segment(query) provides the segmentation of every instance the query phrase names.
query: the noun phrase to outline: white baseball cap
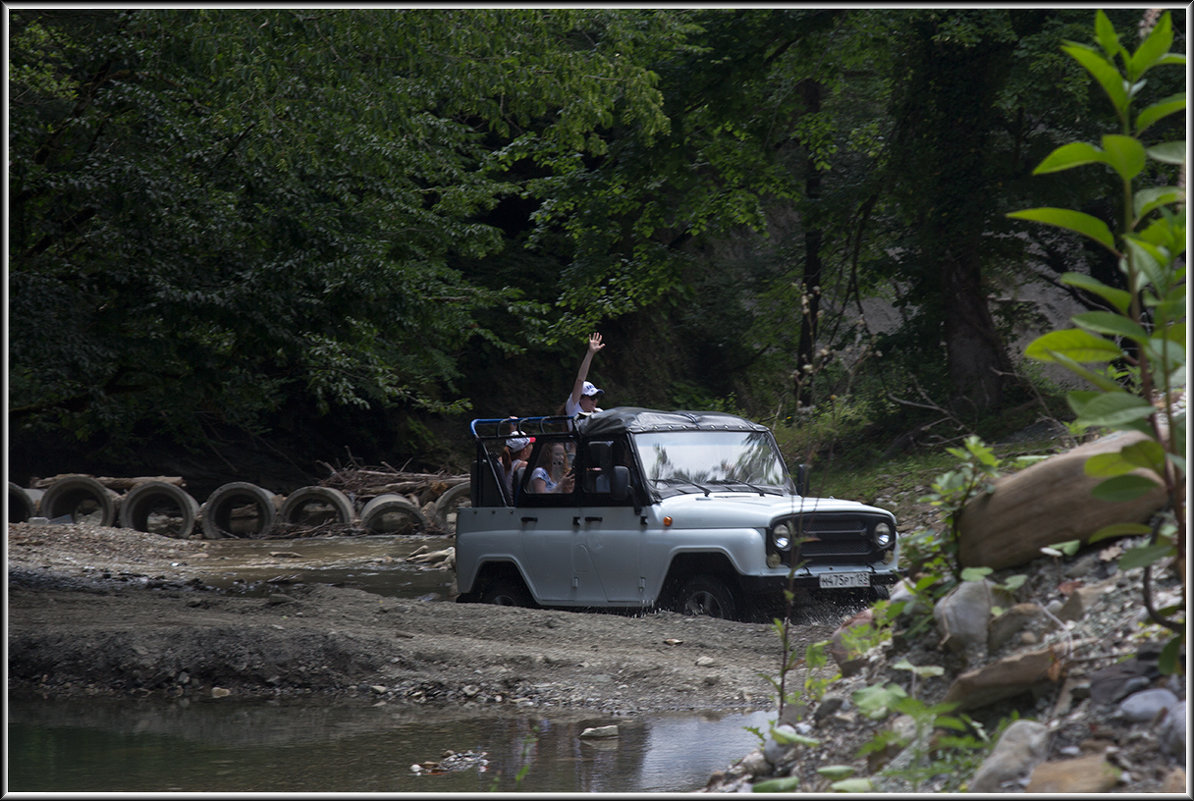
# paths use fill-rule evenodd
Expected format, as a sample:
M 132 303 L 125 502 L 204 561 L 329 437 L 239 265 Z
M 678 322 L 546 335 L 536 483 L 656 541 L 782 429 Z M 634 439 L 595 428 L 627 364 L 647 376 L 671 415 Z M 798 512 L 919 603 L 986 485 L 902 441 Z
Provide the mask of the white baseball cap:
M 582 396 L 589 397 L 593 397 L 604 394 L 604 391 L 594 386 L 591 382 L 585 381 L 582 388 Z
M 510 438 L 506 440 L 506 445 L 509 450 L 514 453 L 518 453 L 534 442 L 534 437 L 520 436 Z

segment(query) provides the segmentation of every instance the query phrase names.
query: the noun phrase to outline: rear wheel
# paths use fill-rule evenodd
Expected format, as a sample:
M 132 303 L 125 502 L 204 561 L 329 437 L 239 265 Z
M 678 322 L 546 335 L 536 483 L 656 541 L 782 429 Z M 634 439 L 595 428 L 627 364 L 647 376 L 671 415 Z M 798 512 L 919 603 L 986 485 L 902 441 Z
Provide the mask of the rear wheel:
M 488 585 L 481 595 L 481 602 L 486 603 L 507 606 L 529 607 L 534 605 L 533 599 L 523 583 L 519 579 L 507 578 L 498 578 Z
M 674 608 L 683 614 L 696 616 L 701 615 L 725 619 L 735 619 L 738 612 L 738 605 L 734 592 L 722 578 L 707 573 L 686 579 L 674 597 Z

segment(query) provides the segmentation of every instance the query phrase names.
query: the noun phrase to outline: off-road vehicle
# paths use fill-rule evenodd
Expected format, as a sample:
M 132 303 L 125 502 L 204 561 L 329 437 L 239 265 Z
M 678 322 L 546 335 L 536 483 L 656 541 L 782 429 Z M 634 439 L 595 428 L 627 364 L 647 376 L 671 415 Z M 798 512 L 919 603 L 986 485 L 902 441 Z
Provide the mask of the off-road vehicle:
M 477 449 L 471 475 L 471 505 L 458 509 L 455 554 L 458 600 L 529 606 L 599 608 L 663 608 L 735 619 L 753 609 L 772 608 L 785 587 L 827 593 L 868 593 L 882 597 L 898 577 L 898 544 L 895 518 L 889 511 L 852 501 L 809 496 L 803 467 L 792 477 L 768 427 L 721 412 L 663 411 L 622 406 L 582 418 L 540 417 L 473 420 L 471 427 Z M 572 477 L 570 492 L 535 492 L 534 467 L 560 454 L 562 442 Z M 534 437 L 528 465 L 514 472 L 508 484 L 500 456 L 509 437 Z

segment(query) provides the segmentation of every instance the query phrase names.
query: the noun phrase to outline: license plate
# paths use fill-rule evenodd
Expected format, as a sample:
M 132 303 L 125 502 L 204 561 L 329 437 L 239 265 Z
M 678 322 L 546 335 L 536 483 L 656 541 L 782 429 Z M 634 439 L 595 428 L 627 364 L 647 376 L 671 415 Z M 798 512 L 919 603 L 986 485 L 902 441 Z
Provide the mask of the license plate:
M 819 577 L 819 588 L 845 588 L 870 587 L 869 574 L 864 572 L 851 572 L 849 573 L 822 573 Z

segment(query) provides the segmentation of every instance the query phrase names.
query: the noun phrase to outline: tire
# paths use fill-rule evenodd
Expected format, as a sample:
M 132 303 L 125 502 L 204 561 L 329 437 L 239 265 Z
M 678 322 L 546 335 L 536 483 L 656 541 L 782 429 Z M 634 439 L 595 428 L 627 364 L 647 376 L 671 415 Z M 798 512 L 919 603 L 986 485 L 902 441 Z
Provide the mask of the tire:
M 462 506 L 471 506 L 471 483 L 466 481 L 450 488 L 439 496 L 435 503 L 435 515 L 440 526 L 450 532 L 454 533 L 456 528 L 456 510 Z
M 428 526 L 427 520 L 421 511 L 406 497 L 395 494 L 382 494 L 370 500 L 361 511 L 361 526 L 368 534 L 410 534 L 424 532 Z
M 521 579 L 506 577 L 501 577 L 490 583 L 481 593 L 480 600 L 484 603 L 504 606 L 527 607 L 535 606 L 533 599 Z
M 13 523 L 25 522 L 36 515 L 37 509 L 35 501 L 27 490 L 10 481 L 8 485 L 8 522 Z
M 246 482 L 231 482 L 216 489 L 208 498 L 201 508 L 202 529 L 206 539 L 237 538 L 245 537 L 262 538 L 272 529 L 277 517 L 277 508 L 274 494 L 257 485 Z M 232 512 L 252 506 L 256 513 L 247 524 L 243 515 L 234 523 Z
M 47 489 L 40 502 L 41 514 L 52 521 L 67 517 L 74 523 L 87 522 L 106 527 L 115 526 L 120 496 L 90 476 L 74 475 L 59 479 Z
M 701 574 L 689 578 L 682 584 L 674 596 L 673 603 L 675 610 L 687 615 L 694 616 L 701 615 L 725 619 L 736 619 L 739 605 L 733 591 L 722 578 L 709 574 Z
M 314 527 L 325 523 L 350 524 L 356 515 L 352 501 L 338 489 L 319 486 L 307 486 L 290 493 L 283 502 L 279 514 L 280 523 Z
M 119 516 L 121 526 L 139 531 L 162 534 L 166 536 L 185 539 L 191 535 L 199 515 L 199 504 L 189 493 L 174 484 L 158 481 L 149 481 L 136 486 L 128 492 L 122 501 Z M 151 525 L 150 516 L 156 517 L 157 525 Z

